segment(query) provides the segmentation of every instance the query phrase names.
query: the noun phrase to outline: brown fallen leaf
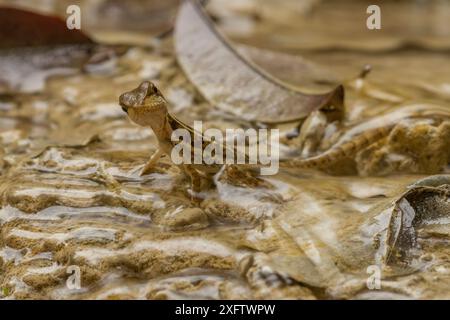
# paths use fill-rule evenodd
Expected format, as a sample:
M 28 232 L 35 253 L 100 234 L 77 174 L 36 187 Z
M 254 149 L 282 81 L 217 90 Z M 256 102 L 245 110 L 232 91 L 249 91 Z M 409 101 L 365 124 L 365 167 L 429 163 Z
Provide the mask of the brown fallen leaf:
M 175 26 L 175 44 L 178 61 L 190 80 L 207 100 L 221 109 L 249 121 L 257 121 L 265 123 L 279 123 L 296 121 L 305 118 L 313 111 L 319 109 L 331 113 L 330 118 L 337 120 L 341 119 L 343 112 L 344 89 L 341 85 L 329 92 L 318 94 L 306 94 L 274 77 L 240 54 L 232 45 L 213 25 L 211 21 L 201 6 L 197 1 L 188 0 L 180 7 Z
M 86 35 L 81 31 L 76 29 L 70 30 L 66 27 L 66 22 L 60 18 L 55 16 L 48 16 L 20 9 L 5 7 L 0 7 L 0 49 L 16 47 L 45 46 L 68 44 L 93 44 L 94 42 Z

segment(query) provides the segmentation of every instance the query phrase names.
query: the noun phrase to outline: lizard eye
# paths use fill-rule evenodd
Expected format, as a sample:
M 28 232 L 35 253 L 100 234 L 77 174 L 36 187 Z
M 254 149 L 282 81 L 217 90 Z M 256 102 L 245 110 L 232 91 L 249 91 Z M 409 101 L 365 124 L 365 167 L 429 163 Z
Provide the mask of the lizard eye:
M 159 90 L 158 89 L 154 84 L 150 82 L 147 90 L 147 95 L 157 95 L 159 94 Z

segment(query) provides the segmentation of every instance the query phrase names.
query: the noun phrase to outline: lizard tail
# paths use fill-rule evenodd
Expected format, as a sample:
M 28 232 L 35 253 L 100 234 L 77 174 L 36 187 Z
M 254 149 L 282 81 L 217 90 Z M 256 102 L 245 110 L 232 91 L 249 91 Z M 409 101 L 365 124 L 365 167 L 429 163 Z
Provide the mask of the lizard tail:
M 379 140 L 388 135 L 390 131 L 391 127 L 381 127 L 365 132 L 346 142 L 339 143 L 323 153 L 319 155 L 308 158 L 300 159 L 299 158 L 282 161 L 280 163 L 280 167 L 289 168 L 305 168 L 324 169 L 336 162 L 344 158 L 350 157 L 362 149 Z

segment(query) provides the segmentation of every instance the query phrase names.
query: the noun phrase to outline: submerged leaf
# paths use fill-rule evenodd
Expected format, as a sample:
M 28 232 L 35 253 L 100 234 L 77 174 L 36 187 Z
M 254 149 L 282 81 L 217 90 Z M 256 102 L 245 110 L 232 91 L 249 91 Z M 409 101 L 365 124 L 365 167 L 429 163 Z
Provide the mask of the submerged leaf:
M 43 89 L 47 78 L 51 76 L 72 74 L 82 68 L 88 63 L 95 64 L 109 59 L 119 52 L 118 48 L 111 48 L 96 44 L 86 35 L 78 30 L 69 30 L 63 20 L 57 17 L 38 14 L 24 10 L 9 8 L 0 8 L 0 94 L 9 94 L 19 92 L 32 93 Z
M 293 85 L 303 90 L 322 92 L 335 88 L 343 79 L 329 70 L 318 65 L 299 56 L 295 55 L 243 45 L 239 45 L 236 50 L 244 56 L 249 59 L 274 77 L 280 80 Z
M 406 262 L 410 260 L 414 249 L 419 248 L 418 243 L 418 239 L 422 236 L 431 237 L 436 234 L 435 226 L 439 226 L 439 232 L 441 236 L 445 233 L 447 238 L 450 234 L 449 224 L 450 206 L 450 190 L 449 188 L 450 176 L 446 175 L 440 176 L 433 176 L 434 179 L 427 178 L 426 183 L 417 183 L 394 203 L 386 238 L 387 245 L 384 260 L 388 264 L 397 261 Z M 435 186 L 437 181 L 440 186 Z
M 295 121 L 306 117 L 311 112 L 318 109 L 322 109 L 336 114 L 335 118 L 340 119 L 342 115 L 344 87 L 339 86 L 330 92 L 322 94 L 306 94 L 291 86 L 275 78 L 242 56 L 214 27 L 204 11 L 196 1 L 185 1 L 178 14 L 175 29 L 175 42 L 178 61 L 191 81 L 195 84 L 204 97 L 224 111 L 230 112 L 247 120 L 269 123 L 275 123 Z

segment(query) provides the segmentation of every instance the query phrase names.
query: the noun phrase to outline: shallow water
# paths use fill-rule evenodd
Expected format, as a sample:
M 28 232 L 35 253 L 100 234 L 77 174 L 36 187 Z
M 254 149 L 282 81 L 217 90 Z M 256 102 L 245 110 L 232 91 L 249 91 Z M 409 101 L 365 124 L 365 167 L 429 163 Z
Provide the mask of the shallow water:
M 225 176 L 216 178 L 216 187 L 204 192 L 205 199 L 199 204 L 192 201 L 189 193 L 190 181 L 165 157 L 154 173 L 141 177 L 138 173 L 157 144 L 152 130 L 131 124 L 118 105 L 118 96 L 146 80 L 155 81 L 171 104 L 172 112 L 185 121 L 204 120 L 207 126 L 223 128 L 240 126 L 240 122 L 227 118 L 198 95 L 176 64 L 170 47 L 149 47 L 133 44 L 126 53 L 101 68 L 66 76 L 50 77 L 40 92 L 0 96 L 0 190 L 1 194 L 0 225 L 0 282 L 4 298 L 165 299 L 314 298 L 449 298 L 450 270 L 448 243 L 450 238 L 448 176 L 413 199 L 402 198 L 409 185 L 429 175 L 448 172 L 450 141 L 450 122 L 448 52 L 431 52 L 424 50 L 385 51 L 379 54 L 341 51 L 321 53 L 304 52 L 300 46 L 293 49 L 327 70 L 313 77 L 335 75 L 338 81 L 344 81 L 346 92 L 346 118 L 337 131 L 339 137 L 350 137 L 390 121 L 395 125 L 389 135 L 325 172 L 297 169 L 282 170 L 259 187 Z M 367 283 L 369 266 L 379 266 L 382 275 L 381 290 L 369 290 Z M 66 285 L 68 266 L 79 266 L 81 273 L 81 290 L 71 289 Z M 410 206 L 402 213 L 413 212 L 412 221 L 397 225 L 395 203 L 401 208 L 406 205 Z M 373 72 L 365 79 L 356 77 L 362 65 L 373 64 Z M 295 150 L 299 141 L 286 139 L 282 141 L 284 149 Z M 285 71 L 283 77 L 295 83 L 295 74 Z M 411 232 L 414 240 L 411 245 L 403 238 Z M 259 42 L 260 47 L 270 47 L 271 42 Z M 293 129 L 288 126 L 282 126 L 283 133 Z M 307 81 L 301 79 L 296 83 L 302 87 Z M 326 138 L 321 148 L 327 149 Z

